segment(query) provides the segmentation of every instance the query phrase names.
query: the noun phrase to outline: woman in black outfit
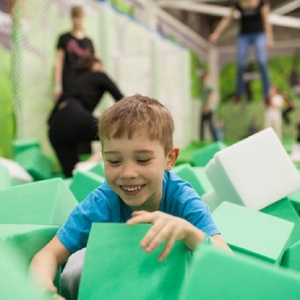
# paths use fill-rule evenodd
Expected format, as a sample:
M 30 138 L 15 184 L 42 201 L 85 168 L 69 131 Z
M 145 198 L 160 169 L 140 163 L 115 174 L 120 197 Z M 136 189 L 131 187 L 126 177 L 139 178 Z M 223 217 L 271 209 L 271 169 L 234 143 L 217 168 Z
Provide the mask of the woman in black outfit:
M 84 142 L 90 142 L 98 139 L 98 120 L 93 115 L 93 111 L 100 101 L 105 92 L 109 92 L 117 102 L 124 96 L 113 81 L 109 78 L 107 74 L 103 72 L 102 62 L 94 57 L 87 57 L 78 64 L 76 70 L 77 75 L 69 92 L 63 94 L 57 102 L 52 112 L 48 121 L 49 127 L 49 137 L 51 144 L 54 149 L 63 170 L 65 177 L 71 177 L 75 164 L 79 161 L 78 152 L 78 144 Z

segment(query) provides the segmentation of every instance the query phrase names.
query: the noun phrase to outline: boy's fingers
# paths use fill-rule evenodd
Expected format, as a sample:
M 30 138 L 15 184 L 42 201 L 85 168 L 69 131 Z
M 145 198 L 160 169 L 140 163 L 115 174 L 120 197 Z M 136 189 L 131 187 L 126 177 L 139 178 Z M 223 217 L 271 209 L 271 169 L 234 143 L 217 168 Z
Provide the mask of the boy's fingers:
M 153 240 L 160 232 L 163 228 L 164 226 L 164 222 L 157 221 L 159 222 L 154 223 L 148 231 L 140 243 L 142 247 L 146 249 L 146 251 L 150 251 L 150 253 L 153 249 L 151 250 L 149 247 L 151 244 Z
M 152 223 L 152 222 L 154 219 L 153 215 L 151 213 L 144 211 L 138 211 L 140 212 L 135 212 L 131 215 L 134 216 L 126 222 L 128 225 L 132 225 L 140 223 Z
M 161 230 L 155 234 L 145 249 L 147 250 L 145 251 L 151 252 L 159 246 L 163 241 L 167 241 L 167 242 L 171 239 L 173 239 L 172 235 L 173 235 L 171 231 L 170 230 L 169 226 L 164 226 L 164 224 L 161 228 Z
M 160 262 L 161 261 L 163 260 L 167 257 L 171 250 L 175 242 L 175 238 L 173 237 L 169 238 L 166 242 L 163 250 L 160 254 L 158 258 Z

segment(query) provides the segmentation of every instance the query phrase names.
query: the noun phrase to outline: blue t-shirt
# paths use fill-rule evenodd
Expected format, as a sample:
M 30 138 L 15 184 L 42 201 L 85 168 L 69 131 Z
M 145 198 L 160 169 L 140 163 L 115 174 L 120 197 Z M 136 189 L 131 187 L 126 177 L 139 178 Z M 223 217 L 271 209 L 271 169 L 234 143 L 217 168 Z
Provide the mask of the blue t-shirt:
M 89 194 L 86 199 L 76 206 L 64 225 L 58 231 L 57 236 L 64 246 L 72 253 L 86 247 L 88 238 L 91 228 L 92 222 L 101 222 L 122 223 L 131 218 L 132 211 L 110 187 L 105 180 L 102 185 Z M 188 182 L 184 181 L 173 172 L 166 171 L 163 180 L 163 192 L 159 210 L 174 216 L 183 218 L 210 236 L 220 233 L 212 220 L 210 212 L 208 207 Z

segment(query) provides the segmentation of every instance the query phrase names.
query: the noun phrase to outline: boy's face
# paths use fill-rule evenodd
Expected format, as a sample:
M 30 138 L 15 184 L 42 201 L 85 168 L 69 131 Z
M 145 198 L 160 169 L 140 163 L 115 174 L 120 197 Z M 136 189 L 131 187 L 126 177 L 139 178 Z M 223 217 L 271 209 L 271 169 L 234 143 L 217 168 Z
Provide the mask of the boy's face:
M 158 210 L 160 205 L 162 194 L 162 183 L 164 171 L 172 168 L 176 161 L 178 154 L 178 148 L 173 148 L 166 157 L 163 147 L 159 141 L 154 141 L 150 140 L 145 132 L 142 134 L 134 134 L 131 140 L 126 137 L 118 139 L 102 140 L 103 146 L 103 153 L 105 176 L 107 181 L 110 186 L 132 210 L 144 210 L 151 211 Z

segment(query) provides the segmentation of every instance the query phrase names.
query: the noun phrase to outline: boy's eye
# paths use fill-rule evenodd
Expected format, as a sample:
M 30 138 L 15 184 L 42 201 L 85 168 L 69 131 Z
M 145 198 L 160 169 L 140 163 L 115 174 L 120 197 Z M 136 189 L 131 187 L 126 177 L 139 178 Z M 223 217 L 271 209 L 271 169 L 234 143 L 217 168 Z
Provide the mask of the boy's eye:
M 108 162 L 112 165 L 116 165 L 120 164 L 121 161 L 119 160 L 108 160 Z
M 150 162 L 151 159 L 138 159 L 137 162 L 141 164 L 145 164 L 149 162 Z

